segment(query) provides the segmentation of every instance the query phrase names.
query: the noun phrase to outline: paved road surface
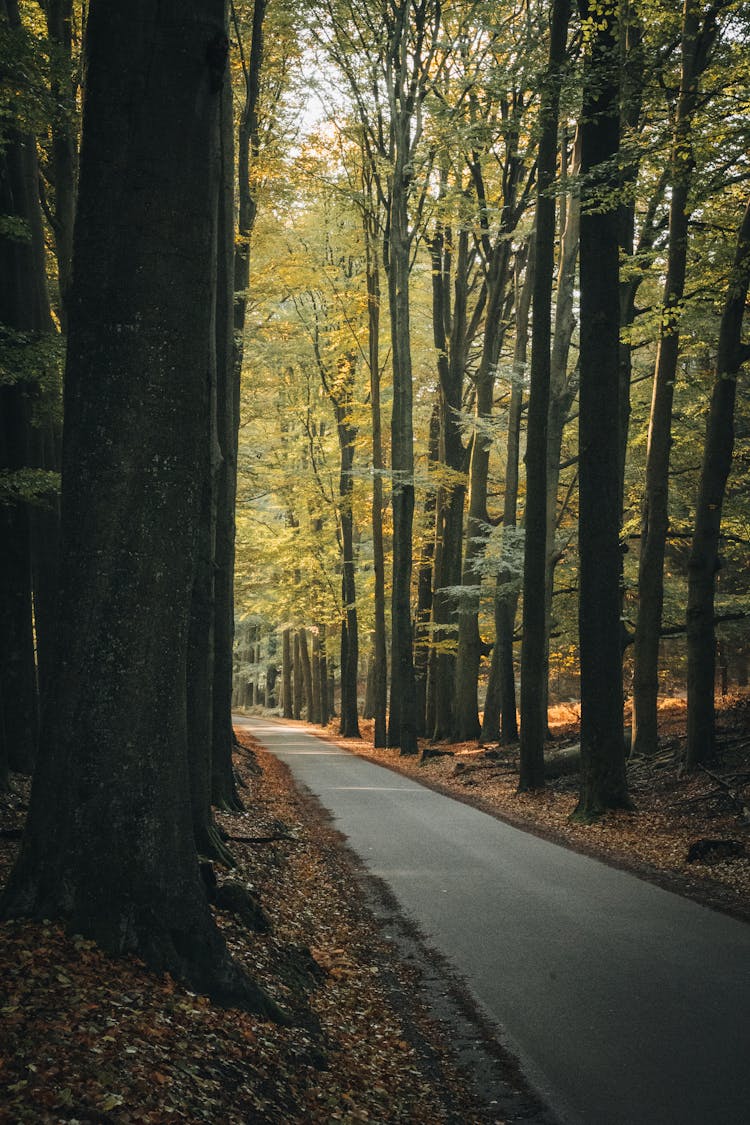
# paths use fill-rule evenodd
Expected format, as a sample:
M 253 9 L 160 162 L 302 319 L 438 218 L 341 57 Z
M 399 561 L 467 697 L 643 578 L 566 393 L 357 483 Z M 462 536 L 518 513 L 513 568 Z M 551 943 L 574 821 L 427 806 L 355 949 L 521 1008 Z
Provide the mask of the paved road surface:
M 502 1030 L 504 1041 L 518 1055 L 526 1075 L 567 1125 L 750 1125 L 750 927 L 591 859 L 536 838 L 388 770 L 355 757 L 296 728 L 253 718 L 236 723 L 251 730 L 333 814 L 335 824 L 371 872 L 389 885 L 404 911 L 465 978 L 476 999 Z

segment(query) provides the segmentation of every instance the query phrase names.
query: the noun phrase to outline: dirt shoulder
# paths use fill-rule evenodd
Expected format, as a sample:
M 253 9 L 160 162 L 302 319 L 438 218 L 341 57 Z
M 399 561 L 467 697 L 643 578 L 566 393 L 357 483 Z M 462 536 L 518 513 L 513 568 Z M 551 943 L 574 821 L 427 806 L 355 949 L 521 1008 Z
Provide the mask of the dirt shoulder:
M 526 1090 L 513 1062 L 497 1046 L 459 986 L 404 922 L 383 888 L 363 875 L 315 803 L 297 793 L 285 768 L 242 733 L 236 764 L 246 789 L 248 812 L 220 818 L 238 865 L 230 876 L 259 897 L 272 926 L 267 934 L 250 931 L 229 913 L 216 916 L 234 956 L 295 1017 L 295 1026 L 285 1029 L 240 1012 L 221 1010 L 167 977 L 157 978 L 134 959 L 108 960 L 93 945 L 53 924 L 7 923 L 0 925 L 0 1122 L 210 1123 L 283 1122 L 517 1122 L 551 1125 L 552 1119 Z M 25 812 L 27 786 L 15 778 L 13 794 L 0 797 L 0 883 L 11 866 Z
M 420 739 L 420 756 L 404 757 L 397 750 L 373 749 L 371 723 L 361 723 L 362 739 L 340 739 L 334 722 L 325 731 L 303 724 L 306 730 L 336 742 L 340 746 L 496 816 L 520 828 L 595 857 L 711 907 L 750 922 L 750 730 L 750 696 L 743 694 L 726 700 L 719 713 L 719 758 L 711 770 L 684 777 L 680 770 L 685 737 L 685 703 L 681 700 L 663 700 L 660 717 L 663 735 L 659 754 L 653 759 L 628 762 L 629 787 L 636 808 L 631 812 L 614 812 L 587 826 L 570 820 L 578 795 L 578 776 L 574 769 L 577 715 L 573 707 L 561 707 L 551 711 L 551 728 L 555 738 L 547 746 L 548 756 L 564 774 L 550 780 L 542 792 L 518 794 L 518 748 L 472 743 L 434 745 Z M 692 847 L 703 841 L 723 841 L 725 846 L 706 849 L 700 860 L 687 861 Z

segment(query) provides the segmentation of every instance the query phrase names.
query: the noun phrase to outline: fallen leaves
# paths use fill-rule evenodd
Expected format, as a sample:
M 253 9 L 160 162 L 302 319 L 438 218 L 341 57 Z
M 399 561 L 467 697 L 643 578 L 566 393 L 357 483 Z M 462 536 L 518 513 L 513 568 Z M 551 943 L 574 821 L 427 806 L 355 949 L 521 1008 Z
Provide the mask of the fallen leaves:
M 361 1121 L 423 1123 L 492 1121 L 495 1117 L 475 1102 L 425 1012 L 418 1016 L 411 971 L 398 962 L 357 894 L 335 835 L 295 792 L 284 769 L 260 750 L 263 777 L 245 772 L 248 812 L 219 818 L 232 841 L 239 868 L 232 875 L 257 892 L 272 921 L 270 934 L 249 933 L 232 915 L 217 913 L 217 920 L 234 955 L 275 999 L 297 1015 L 297 1027 L 281 1028 L 244 1013 L 217 1008 L 167 976 L 156 978 L 134 959 L 110 960 L 81 935 L 67 935 L 56 925 L 13 921 L 0 926 L 0 1121 L 5 1125 L 93 1121 L 115 1125 L 162 1125 L 167 1122 L 243 1125 L 250 1123 Z M 429 1066 L 415 1046 L 394 997 L 409 997 L 410 1018 L 419 1018 L 434 1043 Z M 20 823 L 26 787 L 16 782 L 13 794 L 0 803 L 0 823 Z M 18 841 L 1 838 L 0 865 L 7 872 Z

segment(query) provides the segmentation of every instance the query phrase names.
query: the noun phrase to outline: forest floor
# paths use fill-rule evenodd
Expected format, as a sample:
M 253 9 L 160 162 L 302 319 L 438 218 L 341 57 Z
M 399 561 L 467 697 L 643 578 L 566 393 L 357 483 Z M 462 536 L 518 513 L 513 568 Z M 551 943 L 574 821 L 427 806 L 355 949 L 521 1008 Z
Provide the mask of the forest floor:
M 550 1125 L 552 1119 L 525 1088 L 513 1061 L 495 1047 L 457 984 L 366 879 L 315 803 L 297 793 L 286 769 L 242 733 L 236 763 L 249 811 L 219 817 L 238 865 L 229 875 L 258 896 L 271 924 L 267 933 L 250 932 L 233 915 L 216 914 L 235 959 L 293 1016 L 294 1026 L 285 1028 L 241 1012 L 221 1009 L 166 976 L 155 976 L 134 959 L 108 960 L 92 943 L 49 922 L 0 924 L 0 1122 L 5 1123 L 212 1123 L 425 1123 L 525 1122 L 529 1125 Z M 29 783 L 15 776 L 11 794 L 0 795 L 0 887 L 12 863 L 26 811 Z
M 629 760 L 627 769 L 633 811 L 612 812 L 591 824 L 576 823 L 570 819 L 577 802 L 579 782 L 577 764 L 579 709 L 576 705 L 560 705 L 550 709 L 550 739 L 545 754 L 551 776 L 542 792 L 518 794 L 518 746 L 457 744 L 420 742 L 420 756 L 401 756 L 398 750 L 372 749 L 372 722 L 361 722 L 362 739 L 341 739 L 334 721 L 325 732 L 305 726 L 337 744 L 531 832 L 630 871 L 671 890 L 750 922 L 750 695 L 747 691 L 724 698 L 717 713 L 718 757 L 709 769 L 686 775 L 680 770 L 686 738 L 686 702 L 678 697 L 660 701 L 660 748 L 654 758 Z
M 108 960 L 89 942 L 49 922 L 0 924 L 0 1123 L 89 1123 L 269 1123 L 304 1122 L 457 1123 L 521 1122 L 548 1125 L 552 1119 L 524 1087 L 513 1061 L 492 1046 L 492 1037 L 445 966 L 441 966 L 366 877 L 313 801 L 297 793 L 286 769 L 242 732 L 236 767 L 245 787 L 248 812 L 219 817 L 238 864 L 230 876 L 259 896 L 271 924 L 268 933 L 249 932 L 233 915 L 216 914 L 234 956 L 295 1019 L 286 1029 L 243 1013 L 220 1009 L 167 977 L 155 977 L 134 959 Z M 373 750 L 370 740 L 343 740 L 331 729 L 304 728 L 524 828 L 604 859 L 714 907 L 750 921 L 750 726 L 750 695 L 725 700 L 720 713 L 720 756 L 711 772 L 682 777 L 679 766 L 684 742 L 685 706 L 678 699 L 662 704 L 662 743 L 657 758 L 628 764 L 635 811 L 612 813 L 593 825 L 571 823 L 578 785 L 575 773 L 561 773 L 540 794 L 517 794 L 517 750 L 493 746 L 422 744 L 425 757 L 403 758 L 395 751 Z M 0 795 L 0 886 L 12 863 L 26 810 L 29 784 L 16 776 L 11 794 Z M 553 771 L 570 769 L 578 716 L 572 706 L 551 712 Z M 697 862 L 688 862 L 689 849 L 700 840 L 734 841 Z

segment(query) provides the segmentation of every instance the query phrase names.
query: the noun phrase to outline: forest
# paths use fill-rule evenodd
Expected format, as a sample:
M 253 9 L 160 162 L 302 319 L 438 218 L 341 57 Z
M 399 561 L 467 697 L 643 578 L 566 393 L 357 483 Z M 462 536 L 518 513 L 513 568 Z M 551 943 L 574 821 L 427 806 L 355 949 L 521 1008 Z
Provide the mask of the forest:
M 664 741 L 660 703 L 685 700 L 684 776 L 717 765 L 717 698 L 748 688 L 750 409 L 743 389 L 750 344 L 744 319 L 750 283 L 750 2 L 740 0 L 424 0 L 167 0 L 1 0 L 0 42 L 0 793 L 33 777 L 28 820 L 0 905 L 3 919 L 56 919 L 109 953 L 133 953 L 197 991 L 283 1023 L 289 1015 L 233 958 L 208 904 L 236 857 L 220 817 L 252 804 L 238 780 L 232 710 L 272 711 L 395 751 L 404 761 L 459 742 L 515 748 L 519 794 L 544 790 L 551 707 L 574 705 L 581 756 L 573 820 L 584 825 L 632 804 L 627 763 L 657 758 Z

